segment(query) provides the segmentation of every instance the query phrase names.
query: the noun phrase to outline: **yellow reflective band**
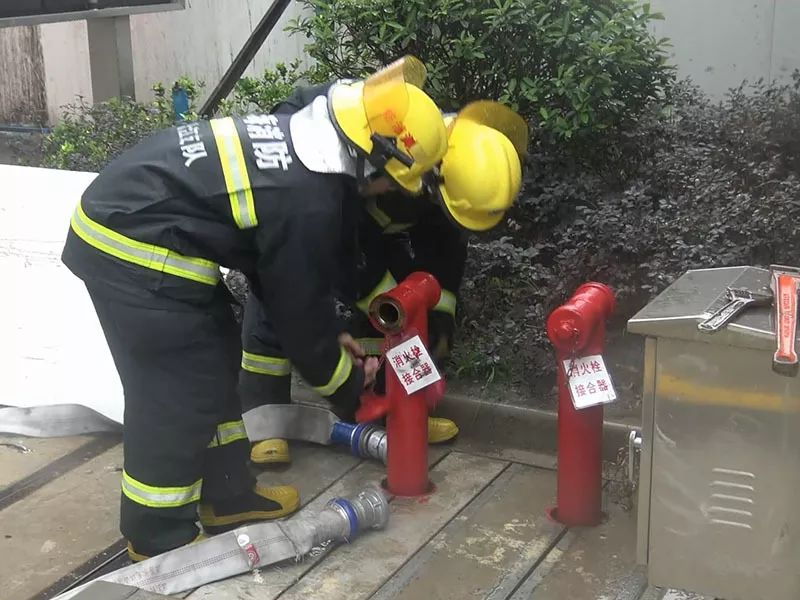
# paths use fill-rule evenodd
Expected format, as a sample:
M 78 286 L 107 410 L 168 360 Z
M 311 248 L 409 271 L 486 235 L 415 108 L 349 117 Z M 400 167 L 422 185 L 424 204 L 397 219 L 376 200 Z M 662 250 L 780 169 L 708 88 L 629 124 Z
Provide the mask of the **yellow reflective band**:
M 383 354 L 384 338 L 359 338 L 355 340 L 363 349 L 366 355 L 371 356 L 380 356 Z
M 377 202 L 375 198 L 371 198 L 367 200 L 365 207 L 368 213 L 378 224 L 382 229 L 385 228 L 391 224 L 391 218 L 377 206 Z
M 186 505 L 200 500 L 202 486 L 202 478 L 190 486 L 170 487 L 156 487 L 145 484 L 136 480 L 123 470 L 122 487 L 123 494 L 135 503 L 152 508 L 172 508 Z
M 342 347 L 339 361 L 335 370 L 329 382 L 325 385 L 312 388 L 323 397 L 332 396 L 348 379 L 352 371 L 353 363 L 350 354 Z
M 120 234 L 94 221 L 88 217 L 79 203 L 71 221 L 71 228 L 84 242 L 113 257 L 157 271 L 166 273 L 209 285 L 216 285 L 220 279 L 219 265 L 211 261 L 199 258 L 184 256 L 165 248 L 137 241 Z
M 241 229 L 253 228 L 258 225 L 253 195 L 241 142 L 234 120 L 229 117 L 211 120 L 210 123 L 217 147 L 228 194 L 230 201 L 232 214 L 237 226 Z
M 288 359 L 265 356 L 251 353 L 243 351 L 242 356 L 241 368 L 249 372 L 263 375 L 278 376 L 287 376 L 291 374 L 291 366 Z
M 379 295 L 389 291 L 397 286 L 397 282 L 389 271 L 387 271 L 382 279 L 376 287 L 365 297 L 356 303 L 357 307 L 364 313 L 368 313 L 371 302 Z
M 377 223 L 386 234 L 397 233 L 407 230 L 414 225 L 410 223 L 392 223 L 391 217 L 377 206 L 377 202 L 375 198 L 370 198 L 366 203 L 365 207 L 368 213 Z
M 216 434 L 208 447 L 211 448 L 226 445 L 241 440 L 247 440 L 248 438 L 243 420 L 228 422 L 218 425 Z
M 442 288 L 441 297 L 438 303 L 434 306 L 433 310 L 436 311 L 443 312 L 452 316 L 455 316 L 456 310 L 456 295 Z

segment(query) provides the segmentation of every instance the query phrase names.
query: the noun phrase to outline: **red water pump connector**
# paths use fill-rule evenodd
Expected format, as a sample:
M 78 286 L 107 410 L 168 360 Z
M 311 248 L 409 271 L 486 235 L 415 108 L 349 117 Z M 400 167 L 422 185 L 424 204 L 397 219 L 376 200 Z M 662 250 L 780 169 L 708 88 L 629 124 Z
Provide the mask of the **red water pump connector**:
M 391 366 L 385 365 L 386 387 L 384 396 L 368 393 L 363 396 L 361 406 L 355 416 L 359 423 L 370 422 L 386 417 L 388 453 L 386 487 L 391 494 L 402 496 L 419 496 L 432 491 L 428 475 L 428 415 L 445 393 L 444 379 L 409 395 Z M 385 348 L 392 348 L 418 334 L 427 348 L 428 342 L 428 312 L 440 301 L 441 287 L 431 274 L 417 272 L 412 274 L 392 290 L 375 298 L 369 308 L 371 322 L 386 338 Z
M 547 321 L 547 334 L 555 348 L 558 362 L 559 407 L 558 412 L 558 444 L 557 505 L 553 515 L 558 521 L 568 526 L 592 526 L 602 521 L 602 461 L 603 405 L 577 410 L 572 401 L 563 361 L 590 355 L 602 355 L 605 344 L 606 322 L 615 309 L 615 299 L 611 288 L 599 283 L 586 283 L 579 288 L 568 302 L 552 312 Z

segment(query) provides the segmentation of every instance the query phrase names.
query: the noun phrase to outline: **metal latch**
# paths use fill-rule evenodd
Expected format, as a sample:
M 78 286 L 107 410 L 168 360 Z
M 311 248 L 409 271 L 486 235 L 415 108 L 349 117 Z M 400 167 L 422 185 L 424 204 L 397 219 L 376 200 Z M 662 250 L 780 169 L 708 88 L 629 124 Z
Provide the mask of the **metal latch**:
M 637 453 L 641 451 L 643 440 L 640 430 L 632 430 L 629 435 L 628 444 L 628 480 L 631 485 L 635 486 L 637 482 L 635 465 Z

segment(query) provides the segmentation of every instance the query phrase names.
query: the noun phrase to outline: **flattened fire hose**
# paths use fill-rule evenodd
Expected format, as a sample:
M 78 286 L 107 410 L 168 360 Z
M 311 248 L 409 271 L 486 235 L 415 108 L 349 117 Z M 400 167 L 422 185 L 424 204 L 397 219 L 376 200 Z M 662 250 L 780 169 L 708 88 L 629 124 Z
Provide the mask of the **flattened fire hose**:
M 250 410 L 242 415 L 249 438 L 253 441 L 277 438 L 304 441 L 322 445 L 343 445 L 349 447 L 353 454 L 362 458 L 370 458 L 385 462 L 387 454 L 386 432 L 383 428 L 370 424 L 350 424 L 342 422 L 331 412 L 322 407 L 303 404 L 287 404 L 283 405 L 267 405 Z M 84 406 L 73 404 L 64 404 L 29 408 L 8 407 L 0 408 L 0 433 L 39 437 L 60 437 L 96 433 L 121 431 L 121 425 Z
M 363 530 L 384 528 L 388 522 L 389 510 L 387 498 L 377 486 L 366 488 L 351 499 L 333 498 L 320 513 L 306 515 L 305 511 L 287 521 L 258 524 L 240 528 L 163 554 L 113 572 L 58 596 L 53 600 L 67 600 L 74 597 L 97 581 L 102 581 L 127 585 L 151 592 L 167 595 L 179 593 L 256 569 L 291 559 L 298 560 L 316 546 L 333 541 L 353 541 Z

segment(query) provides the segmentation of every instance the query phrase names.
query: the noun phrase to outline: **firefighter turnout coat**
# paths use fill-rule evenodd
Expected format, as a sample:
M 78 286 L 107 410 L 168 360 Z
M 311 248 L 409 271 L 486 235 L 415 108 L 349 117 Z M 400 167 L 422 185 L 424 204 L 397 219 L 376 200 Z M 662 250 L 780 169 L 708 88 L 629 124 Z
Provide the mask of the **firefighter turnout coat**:
M 354 178 L 344 175 L 308 171 L 296 154 L 287 115 L 253 115 L 242 118 L 226 118 L 183 124 L 153 135 L 111 163 L 84 193 L 72 219 L 62 261 L 87 284 L 101 284 L 106 292 L 122 299 L 136 297 L 168 302 L 175 307 L 208 303 L 221 285 L 220 266 L 241 271 L 250 279 L 255 296 L 270 315 L 282 349 L 302 376 L 322 395 L 334 403 L 354 404 L 363 386 L 363 373 L 337 341 L 340 326 L 335 313 L 334 290 L 345 238 L 355 234 L 345 231 L 358 202 Z

